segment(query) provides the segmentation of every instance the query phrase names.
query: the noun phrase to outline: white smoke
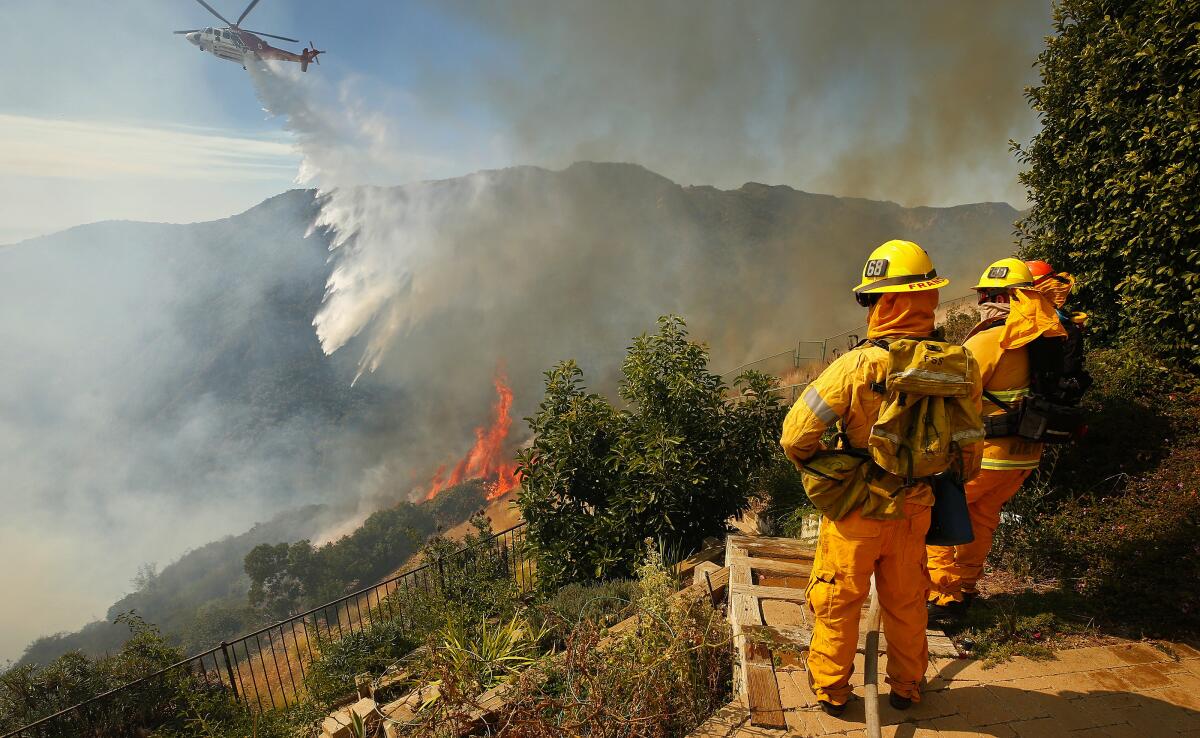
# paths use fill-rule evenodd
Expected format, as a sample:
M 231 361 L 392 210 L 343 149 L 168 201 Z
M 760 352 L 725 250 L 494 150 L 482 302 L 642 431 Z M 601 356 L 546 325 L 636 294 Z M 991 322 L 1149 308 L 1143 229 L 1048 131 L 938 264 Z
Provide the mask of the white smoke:
M 325 353 L 333 353 L 370 325 L 371 329 L 359 370 L 375 371 L 394 337 L 406 335 L 417 322 L 430 318 L 456 296 L 455 275 L 470 271 L 471 253 L 447 254 L 443 250 L 456 219 L 495 207 L 487 174 L 475 174 L 461 180 L 453 197 L 439 197 L 447 192 L 436 183 L 420 183 L 396 192 L 374 188 L 336 189 L 325 197 L 316 226 L 328 228 L 332 234 L 331 248 L 341 253 L 328 281 L 324 305 L 313 321 Z
M 444 307 L 437 297 L 452 299 L 467 253 L 446 254 L 449 232 L 471 214 L 495 205 L 489 194 L 490 176 L 481 172 L 458 180 L 452 190 L 434 182 L 419 182 L 398 190 L 371 186 L 378 182 L 412 182 L 441 164 L 437 160 L 407 152 L 397 122 L 364 107 L 346 87 L 339 91 L 333 104 L 317 102 L 326 91 L 291 67 L 266 63 L 249 68 L 255 87 L 268 113 L 284 117 L 284 127 L 295 135 L 303 159 L 296 182 L 316 186 L 322 207 L 312 228 L 328 230 L 334 266 L 328 280 L 324 304 L 312 322 L 325 353 L 331 354 L 370 327 L 358 371 L 376 371 L 391 342 Z

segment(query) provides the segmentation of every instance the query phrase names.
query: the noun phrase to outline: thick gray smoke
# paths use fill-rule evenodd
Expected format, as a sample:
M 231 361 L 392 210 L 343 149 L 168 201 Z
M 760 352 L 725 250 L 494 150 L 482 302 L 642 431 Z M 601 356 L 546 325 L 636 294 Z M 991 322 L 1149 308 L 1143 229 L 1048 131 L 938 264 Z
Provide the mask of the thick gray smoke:
M 1022 98 L 1022 88 L 1037 79 L 1033 63 L 1049 25 L 1049 0 L 990 3 L 907 2 L 903 3 L 686 0 L 592 2 L 520 0 L 504 3 L 453 2 L 459 17 L 499 43 L 498 56 L 515 55 L 518 61 L 481 74 L 450 75 L 439 69 L 425 77 L 422 98 L 480 100 L 505 128 L 515 161 L 561 166 L 577 160 L 634 161 L 683 183 L 736 187 L 747 181 L 786 183 L 809 191 L 892 200 L 908 205 L 951 204 L 989 199 L 1019 204 L 1023 197 L 1006 141 L 1028 139 L 1037 122 Z
M 504 366 L 515 388 L 518 416 L 532 411 L 540 395 L 541 372 L 568 356 L 582 361 L 596 389 L 611 390 L 629 337 L 653 327 L 656 316 L 674 311 L 688 318 L 696 335 L 713 346 L 715 367 L 724 368 L 788 348 L 797 339 L 822 337 L 862 320 L 847 293 L 867 250 L 896 235 L 918 239 L 938 256 L 941 273 L 962 277 L 975 272 L 982 252 L 1006 251 L 1013 211 L 1006 206 L 944 211 L 902 209 L 894 205 L 807 195 L 787 188 L 752 186 L 728 193 L 708 187 L 686 188 L 636 165 L 578 163 L 559 173 L 531 167 L 481 172 L 460 178 L 388 188 L 354 186 L 359 171 L 379 172 L 380 162 L 404 162 L 392 148 L 402 139 L 401 122 L 382 126 L 370 116 L 326 124 L 346 101 L 295 70 L 263 65 L 251 73 L 266 109 L 282 117 L 299 142 L 307 178 L 321 191 L 316 229 L 331 238 L 332 268 L 323 303 L 313 322 L 324 351 L 332 355 L 348 346 L 363 371 L 408 395 L 407 425 L 428 435 L 426 442 L 397 450 L 396 469 L 431 470 L 449 450 L 469 443 L 471 426 L 485 422 L 496 365 Z

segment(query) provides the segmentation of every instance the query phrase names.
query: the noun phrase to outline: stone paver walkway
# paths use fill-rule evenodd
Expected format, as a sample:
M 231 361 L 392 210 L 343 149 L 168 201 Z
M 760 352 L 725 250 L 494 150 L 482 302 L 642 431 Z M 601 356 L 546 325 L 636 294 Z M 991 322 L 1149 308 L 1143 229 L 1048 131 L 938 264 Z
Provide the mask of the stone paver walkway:
M 1062 651 L 1048 662 L 1019 658 L 987 670 L 978 661 L 932 658 L 923 701 L 904 712 L 895 711 L 881 698 L 882 735 L 897 738 L 964 738 L 971 735 L 1003 738 L 1068 737 L 1072 738 L 1115 737 L 1148 738 L 1200 735 L 1200 651 L 1187 645 L 1171 644 L 1162 649 L 1143 643 L 1124 644 Z M 782 736 L 863 736 L 862 660 L 859 655 L 854 680 L 857 696 L 841 719 L 828 717 L 816 705 L 801 666 L 776 669 L 789 730 L 783 731 L 751 727 L 745 706 L 734 703 L 726 707 L 693 734 L 693 738 L 762 738 Z M 881 676 L 886 665 L 886 656 L 881 657 Z

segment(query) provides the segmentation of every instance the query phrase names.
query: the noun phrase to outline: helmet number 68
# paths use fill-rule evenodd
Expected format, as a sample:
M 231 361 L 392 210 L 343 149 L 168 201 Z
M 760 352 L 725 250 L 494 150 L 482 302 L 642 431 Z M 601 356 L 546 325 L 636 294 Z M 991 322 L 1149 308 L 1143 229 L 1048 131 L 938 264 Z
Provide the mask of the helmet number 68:
M 881 277 L 886 275 L 888 267 L 888 260 L 884 259 L 874 259 L 867 262 L 864 269 L 864 277 L 869 278 Z

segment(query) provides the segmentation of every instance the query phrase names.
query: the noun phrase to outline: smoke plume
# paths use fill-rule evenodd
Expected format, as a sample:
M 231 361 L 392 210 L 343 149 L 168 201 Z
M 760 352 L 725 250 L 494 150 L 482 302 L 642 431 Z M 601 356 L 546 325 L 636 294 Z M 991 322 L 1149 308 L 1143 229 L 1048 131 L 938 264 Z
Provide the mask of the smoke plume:
M 1013 211 L 1006 206 L 972 211 L 908 211 L 893 205 L 806 195 L 787 188 L 750 185 L 734 192 L 685 187 L 636 165 L 580 163 L 557 173 L 532 166 L 479 172 L 459 178 L 389 187 L 356 185 L 362 171 L 375 176 L 390 163 L 403 167 L 403 120 L 383 123 L 309 75 L 273 64 L 250 70 L 263 104 L 297 136 L 307 182 L 318 186 L 319 211 L 313 231 L 327 235 L 332 253 L 324 300 L 312 323 L 326 354 L 349 351 L 358 363 L 358 374 L 405 393 L 407 428 L 421 430 L 421 442 L 396 448 L 393 464 L 422 480 L 444 463 L 448 449 L 466 449 L 473 429 L 487 422 L 492 399 L 492 369 L 499 362 L 508 367 L 517 417 L 531 413 L 540 397 L 541 372 L 560 359 L 575 358 L 586 368 L 593 388 L 611 391 L 629 337 L 653 328 L 656 317 L 673 311 L 687 317 L 696 336 L 710 343 L 718 369 L 780 351 L 799 338 L 819 338 L 862 320 L 847 293 L 869 248 L 897 235 L 918 239 L 935 254 L 940 272 L 962 277 L 975 271 L 980 248 L 1005 249 Z
M 606 3 L 521 1 L 499 4 L 452 2 L 459 18 L 497 41 L 508 64 L 494 64 L 486 74 L 451 74 L 439 69 L 426 75 L 420 95 L 454 105 L 454 99 L 481 100 L 501 124 L 515 161 L 559 167 L 577 160 L 634 161 L 680 182 L 735 187 L 747 181 L 788 183 L 806 190 L 927 205 L 993 199 L 1019 204 L 1023 199 L 1006 141 L 1028 139 L 1037 122 L 1022 97 L 1023 87 L 1037 80 L 1033 63 L 1049 25 L 1050 2 L 1041 0 L 999 3 L 753 2 L 671 0 L 651 3 L 622 0 Z

